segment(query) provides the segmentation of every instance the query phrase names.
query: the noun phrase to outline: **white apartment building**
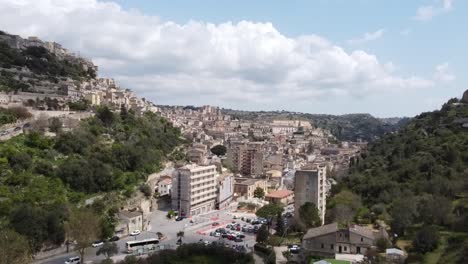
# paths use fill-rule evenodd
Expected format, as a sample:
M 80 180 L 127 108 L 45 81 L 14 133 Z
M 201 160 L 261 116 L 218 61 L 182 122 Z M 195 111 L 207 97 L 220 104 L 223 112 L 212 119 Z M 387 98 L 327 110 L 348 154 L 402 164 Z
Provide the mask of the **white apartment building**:
M 160 196 L 171 195 L 172 185 L 172 179 L 167 178 L 165 179 L 164 179 L 159 182 L 158 183 L 158 191 Z
M 326 208 L 326 164 L 311 164 L 313 165 L 304 168 L 295 172 L 295 185 L 294 193 L 295 201 L 294 206 L 295 212 L 295 216 L 299 218 L 299 209 L 303 204 L 307 202 L 311 202 L 315 204 L 319 212 L 319 215 L 322 221 L 322 225 L 324 224 Z
M 217 198 L 217 180 L 218 174 L 215 165 L 205 166 L 199 166 L 194 164 L 190 164 L 178 169 L 172 179 L 172 193 L 171 197 L 172 203 L 172 209 L 179 211 L 179 215 L 189 217 L 205 213 L 215 209 Z

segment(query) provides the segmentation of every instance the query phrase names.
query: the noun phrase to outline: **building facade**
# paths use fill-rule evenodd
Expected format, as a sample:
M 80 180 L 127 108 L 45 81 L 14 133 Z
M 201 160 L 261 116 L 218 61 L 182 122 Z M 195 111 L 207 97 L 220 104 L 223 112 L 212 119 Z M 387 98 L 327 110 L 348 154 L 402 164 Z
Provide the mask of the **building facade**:
M 294 194 L 295 199 L 294 206 L 295 212 L 295 216 L 298 218 L 299 214 L 298 210 L 305 202 L 310 202 L 314 203 L 317 207 L 323 225 L 324 223 L 326 207 L 326 165 L 320 164 L 313 164 L 301 170 L 297 170 L 295 173 Z
M 329 257 L 333 257 L 337 254 L 360 254 L 364 255 L 369 248 L 376 244 L 376 240 L 379 236 L 378 232 L 374 233 L 371 229 L 356 225 L 352 225 L 346 228 L 340 228 L 336 222 L 331 224 L 325 225 L 315 228 L 309 229 L 303 238 L 302 247 L 308 255 L 316 255 Z
M 229 161 L 238 172 L 244 176 L 255 176 L 263 174 L 263 155 L 262 148 L 263 144 L 259 142 L 233 142 L 228 149 L 227 157 Z
M 171 195 L 172 185 L 172 179 L 167 178 L 165 179 L 164 179 L 159 182 L 158 183 L 158 192 L 160 196 Z
M 277 190 L 269 192 L 265 197 L 265 200 L 270 202 L 273 203 L 281 203 L 285 205 L 288 205 L 294 202 L 294 192 L 293 192 L 289 190 Z
M 236 178 L 235 181 L 234 188 L 234 192 L 236 197 L 243 197 L 248 200 L 254 198 L 254 193 L 255 191 L 258 187 L 263 189 L 266 194 L 268 189 L 267 181 L 263 179 L 254 179 Z
M 233 175 L 221 175 L 218 179 L 218 194 L 216 206 L 216 209 L 223 209 L 227 208 L 230 204 L 232 200 L 234 192 L 234 179 Z
M 171 201 L 172 209 L 178 211 L 181 216 L 189 217 L 205 213 L 215 209 L 215 207 L 217 196 L 217 178 L 218 176 L 216 166 L 212 165 L 208 166 L 199 166 L 194 164 L 190 164 L 176 170 L 172 180 L 172 190 Z

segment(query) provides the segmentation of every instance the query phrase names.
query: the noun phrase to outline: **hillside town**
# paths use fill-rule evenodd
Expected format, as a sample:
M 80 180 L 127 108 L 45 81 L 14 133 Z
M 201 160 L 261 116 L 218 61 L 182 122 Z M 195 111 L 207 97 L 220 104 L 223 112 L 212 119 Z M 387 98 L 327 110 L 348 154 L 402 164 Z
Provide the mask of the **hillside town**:
M 114 80 L 110 78 L 96 78 L 96 74 L 98 70 L 98 66 L 94 65 L 92 61 L 69 51 L 56 42 L 43 41 L 36 37 L 32 36 L 24 39 L 17 35 L 11 35 L 4 32 L 0 35 L 0 42 L 13 49 L 22 51 L 31 48 L 43 48 L 53 55 L 60 61 L 80 67 L 82 71 L 88 73 L 90 78 L 79 79 L 65 76 L 52 79 L 48 76 L 35 73 L 26 67 L 12 67 L 11 65 L 0 67 L 1 76 L 12 76 L 13 79 L 23 84 L 22 90 L 8 92 L 0 90 L 0 105 L 15 106 L 26 106 L 41 110 L 62 110 L 66 111 L 70 109 L 69 104 L 82 100 L 86 100 L 90 105 L 95 106 L 105 105 L 112 108 L 118 108 L 123 107 L 139 112 L 151 111 L 155 112 L 157 109 L 155 105 L 144 98 L 140 98 L 133 91 L 118 86 Z
M 349 169 L 367 149 L 367 141 L 341 141 L 330 131 L 304 118 L 275 118 L 273 114 L 267 118 L 242 119 L 217 106 L 176 106 L 158 105 L 140 97 L 129 89 L 121 88 L 113 79 L 97 77 L 98 67 L 90 60 L 70 52 L 57 43 L 42 41 L 35 37 L 23 38 L 1 32 L 0 42 L 6 43 L 10 49 L 30 52 L 36 48 L 54 55 L 59 62 L 78 66 L 81 76 L 72 78 L 65 76 L 54 77 L 34 72 L 30 68 L 5 65 L 0 68 L 1 76 L 22 84 L 21 89 L 13 91 L 6 89 L 0 90 L 0 106 L 5 109 L 24 107 L 33 115 L 2 127 L 0 141 L 6 141 L 19 135 L 40 131 L 48 138 L 60 137 L 59 131 L 71 132 L 79 127 L 78 122 L 91 118 L 103 109 L 111 111 L 110 115 L 120 115 L 122 120 L 129 110 L 137 117 L 149 112 L 164 120 L 164 132 L 170 126 L 178 130 L 183 143 L 174 149 L 169 157 L 176 153 L 178 158 L 165 158 L 163 168 L 144 176 L 144 182 L 123 199 L 116 211 L 117 221 L 112 228 L 112 237 L 95 241 L 85 254 L 79 257 L 69 249 L 69 241 L 54 248 L 36 252 L 35 263 L 67 263 L 78 263 L 84 257 L 97 263 L 101 258 L 95 255 L 105 242 L 114 241 L 120 250 L 112 259 L 119 261 L 130 255 L 144 256 L 165 249 L 173 249 L 183 244 L 220 244 L 240 252 L 257 254 L 259 245 L 275 256 L 275 263 L 303 263 L 312 256 L 321 264 L 331 259 L 352 263 L 362 263 L 374 252 L 380 241 L 389 241 L 388 229 L 384 222 L 374 225 L 359 225 L 348 220 L 352 213 L 343 208 L 342 216 L 327 211 L 334 186 L 349 174 Z M 391 263 L 402 263 L 408 254 L 399 249 L 388 247 L 382 255 Z M 90 207 L 106 195 L 99 194 L 86 196 L 83 205 Z M 318 218 L 315 222 L 306 224 L 303 215 L 309 209 L 316 212 Z M 281 210 L 278 215 L 261 215 L 265 208 Z M 51 129 L 50 123 L 58 117 L 60 128 Z M 113 144 L 109 134 L 105 133 L 105 144 Z M 266 232 L 266 240 L 259 239 L 261 232 Z M 345 224 L 334 220 L 341 217 L 346 219 Z

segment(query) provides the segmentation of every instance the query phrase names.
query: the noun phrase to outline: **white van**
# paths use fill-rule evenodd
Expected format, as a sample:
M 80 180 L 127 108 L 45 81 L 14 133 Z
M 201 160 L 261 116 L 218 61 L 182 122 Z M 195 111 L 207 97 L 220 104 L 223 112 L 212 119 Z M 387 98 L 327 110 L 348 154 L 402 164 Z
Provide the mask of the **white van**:
M 65 264 L 80 264 L 80 257 L 76 256 L 74 257 L 70 257 L 66 262 L 65 260 Z

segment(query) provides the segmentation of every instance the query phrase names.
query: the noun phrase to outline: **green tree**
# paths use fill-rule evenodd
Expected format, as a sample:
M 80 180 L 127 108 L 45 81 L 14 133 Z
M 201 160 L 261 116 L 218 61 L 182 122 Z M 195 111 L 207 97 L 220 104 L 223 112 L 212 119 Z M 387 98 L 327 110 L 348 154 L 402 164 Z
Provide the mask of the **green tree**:
M 423 254 L 432 251 L 437 248 L 437 246 L 439 241 L 439 237 L 438 232 L 436 227 L 432 226 L 423 226 L 418 232 L 415 237 L 413 241 L 413 246 L 416 251 Z
M 150 198 L 152 194 L 151 187 L 147 184 L 142 184 L 139 189 L 145 196 L 146 198 Z
M 113 112 L 106 106 L 105 106 L 97 109 L 96 117 L 106 126 L 110 126 L 114 121 L 115 118 Z
M 284 218 L 283 218 L 281 213 L 280 212 L 277 216 L 276 221 L 276 232 L 279 236 L 283 236 L 285 231 Z
M 212 153 L 218 156 L 224 156 L 226 154 L 227 150 L 225 146 L 221 145 L 217 145 L 213 147 L 212 146 L 211 151 Z
M 49 120 L 49 131 L 56 133 L 57 133 L 61 132 L 63 124 L 59 118 L 55 117 L 54 117 Z
M 257 187 L 254 191 L 254 196 L 255 198 L 259 198 L 261 199 L 265 196 L 265 192 L 263 188 L 259 187 Z
M 106 242 L 96 251 L 96 255 L 98 256 L 102 254 L 108 259 L 114 255 L 116 255 L 118 252 L 118 247 L 116 243 L 112 242 Z
M 27 153 L 23 152 L 18 152 L 8 157 L 8 161 L 10 165 L 13 169 L 18 171 L 22 170 L 26 170 L 30 168 L 32 161 L 32 160 L 31 156 Z
M 37 207 L 34 207 L 30 205 L 24 204 L 14 209 L 13 213 L 11 218 L 12 222 L 11 224 L 16 232 L 29 238 L 31 247 L 34 251 L 38 251 L 41 247 L 43 242 L 47 240 L 48 233 L 47 232 L 47 216 L 45 211 Z
M 85 255 L 85 250 L 91 246 L 93 242 L 99 238 L 100 234 L 99 217 L 90 209 L 84 208 L 76 209 L 71 212 L 69 219 L 66 226 L 67 234 L 70 241 L 76 241 L 75 248 L 79 253 L 81 258 L 81 262 L 85 263 L 84 257 Z
M 32 263 L 32 253 L 27 240 L 25 237 L 11 230 L 2 227 L 0 230 L 0 264 L 15 264 Z
M 271 203 L 264 206 L 263 206 L 256 211 L 256 216 L 266 218 L 268 223 L 267 224 L 268 230 L 270 229 L 273 218 L 284 211 L 284 205 L 280 203 Z
M 269 235 L 269 233 L 268 229 L 266 225 L 262 225 L 259 229 L 256 236 L 256 242 L 260 243 L 265 244 L 268 239 Z
M 404 198 L 398 198 L 394 201 L 393 206 L 391 213 L 392 218 L 391 225 L 392 231 L 399 235 L 404 235 L 406 230 L 412 223 L 415 218 L 416 218 L 417 214 L 416 204 L 413 198 L 408 196 Z
M 299 208 L 299 218 L 306 228 L 310 228 L 320 226 L 321 224 L 321 220 L 319 216 L 319 212 L 317 208 L 314 204 L 310 202 L 306 202 L 301 206 Z

